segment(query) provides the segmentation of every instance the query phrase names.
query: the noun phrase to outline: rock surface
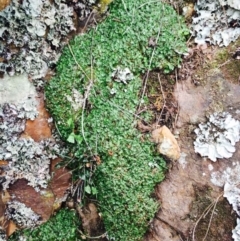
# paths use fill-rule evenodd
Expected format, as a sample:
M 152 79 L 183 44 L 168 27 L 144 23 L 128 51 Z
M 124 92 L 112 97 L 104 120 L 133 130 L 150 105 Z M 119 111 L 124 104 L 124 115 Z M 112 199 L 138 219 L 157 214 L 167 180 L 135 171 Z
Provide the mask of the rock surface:
M 18 75 L 14 76 L 8 76 L 7 74 L 1 79 L 0 77 L 0 104 L 9 103 L 22 103 L 28 100 L 29 97 L 33 97 L 36 96 L 36 92 L 34 87 L 32 83 L 28 80 L 28 78 L 27 74 Z
M 44 106 L 44 95 L 42 94 L 38 94 L 36 99 L 37 101 L 37 106 L 38 116 L 33 120 L 27 120 L 26 123 L 25 129 L 23 134 L 31 137 L 34 141 L 38 142 L 42 140 L 47 138 L 51 138 L 51 130 L 50 125 L 48 119 L 49 121 L 50 116 Z
M 22 203 L 33 210 L 37 214 L 41 216 L 41 222 L 46 222 L 50 217 L 54 211 L 60 207 L 62 202 L 66 199 L 66 194 L 71 184 L 71 173 L 65 168 L 55 168 L 56 164 L 62 160 L 58 158 L 53 160 L 51 166 L 51 174 L 52 178 L 47 188 L 41 188 L 39 192 L 38 192 L 32 187 L 28 185 L 28 181 L 24 179 L 20 179 L 10 186 L 7 193 L 11 196 L 5 198 L 2 203 L 0 199 L 0 218 L 1 226 L 6 230 L 7 236 L 11 235 L 15 230 L 16 226 L 12 221 L 8 221 L 4 215 L 6 207 L 6 203 L 9 201 L 17 201 Z M 44 106 L 44 95 L 41 93 L 37 93 L 33 85 L 28 79 L 28 75 L 24 74 L 19 76 L 10 77 L 6 75 L 3 79 L 0 79 L 0 104 L 9 103 L 16 105 L 21 104 L 27 108 L 37 107 L 38 116 L 33 120 L 28 119 L 26 122 L 25 129 L 21 136 L 22 139 L 31 138 L 36 142 L 38 142 L 49 139 L 52 139 L 51 126 L 49 122 L 50 117 Z M 9 163 L 1 159 L 0 166 L 2 167 Z M 3 192 L 1 196 L 3 198 Z M 25 105 L 29 102 L 29 104 Z
M 201 157 L 195 153 L 193 143 L 195 136 L 193 132 L 199 122 L 205 121 L 205 116 L 216 111 L 229 111 L 235 119 L 240 120 L 239 101 L 240 86 L 232 84 L 223 78 L 220 70 L 215 69 L 206 74 L 206 82 L 201 86 L 196 86 L 191 83 L 191 79 L 176 85 L 175 94 L 179 104 L 179 116 L 177 125 L 179 136 L 178 142 L 181 149 L 181 155 L 177 162 L 174 164 L 163 182 L 156 187 L 156 195 L 161 205 L 161 207 L 152 224 L 151 231 L 145 236 L 145 241 L 176 241 L 189 240 L 202 241 L 205 235 L 207 235 L 205 240 L 218 241 L 220 236 L 222 241 L 228 241 L 232 240 L 232 230 L 236 225 L 236 214 L 232 214 L 232 208 L 222 196 L 222 186 L 217 186 L 213 184 L 211 180 L 213 173 L 219 172 L 223 173 L 226 168 L 239 164 L 240 154 L 240 143 L 236 144 L 236 151 L 230 159 L 226 159 L 213 163 L 206 158 Z M 206 234 L 212 209 L 210 209 L 209 213 L 204 220 L 200 218 L 206 208 L 216 201 L 218 200 L 212 219 L 208 234 Z
M 34 212 L 42 217 L 42 222 L 43 222 L 47 221 L 50 217 L 53 211 L 53 207 L 54 201 L 55 200 L 54 195 L 51 189 L 47 189 L 43 190 L 42 195 L 40 192 L 36 192 L 36 190 L 32 187 L 28 185 L 26 180 L 22 179 L 17 181 L 11 186 L 10 185 L 9 192 L 11 196 L 12 196 L 11 201 L 17 201 L 23 203 L 28 207 L 32 209 Z

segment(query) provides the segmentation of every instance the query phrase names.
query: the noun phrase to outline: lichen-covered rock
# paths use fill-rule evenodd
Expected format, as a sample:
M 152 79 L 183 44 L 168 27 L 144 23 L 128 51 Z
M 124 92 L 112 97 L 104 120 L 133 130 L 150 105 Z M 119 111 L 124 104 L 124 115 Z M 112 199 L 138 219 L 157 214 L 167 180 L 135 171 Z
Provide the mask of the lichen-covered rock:
M 225 188 L 224 189 L 223 196 L 225 197 L 232 206 L 233 210 L 237 213 L 238 217 L 239 217 L 240 215 L 240 202 L 239 198 L 240 194 L 240 187 L 239 189 L 240 177 L 239 175 L 240 171 L 240 164 L 238 163 L 233 163 L 233 167 L 228 167 L 223 171 L 213 172 L 211 175 L 211 182 L 217 186 Z M 238 218 L 237 221 L 237 225 L 233 231 L 232 232 L 232 236 L 234 240 L 235 241 L 239 241 L 240 239 L 240 222 L 239 224 L 240 219 Z
M 210 116 L 208 122 L 205 124 L 199 124 L 199 128 L 196 129 L 195 132 L 197 136 L 194 142 L 194 146 L 195 152 L 199 154 L 204 157 L 208 157 L 210 160 L 215 161 L 219 158 L 230 158 L 235 151 L 235 146 L 234 148 L 235 143 L 239 141 L 240 137 L 240 122 L 232 118 L 230 114 L 226 112 L 220 113 L 215 113 Z
M 223 6 L 229 5 L 230 7 L 240 10 L 240 0 L 219 0 L 220 4 Z
M 9 187 L 8 191 L 11 197 L 10 202 L 19 202 L 24 204 L 28 207 L 32 209 L 35 213 L 41 217 L 41 222 L 43 222 L 47 221 L 50 217 L 54 210 L 54 205 L 55 197 L 53 192 L 51 188 L 41 189 L 41 190 L 37 192 L 34 188 L 28 185 L 28 181 L 24 179 L 19 179 L 21 180 L 18 180 L 13 184 Z
M 177 142 L 175 138 L 171 132 L 166 126 L 162 126 L 162 127 L 157 129 L 152 132 L 152 137 L 155 143 L 159 144 L 158 145 L 157 149 L 159 150 L 157 151 L 163 155 L 164 155 L 173 160 L 175 160 L 179 159 L 180 155 L 180 149 Z
M 1 182 L 4 189 L 8 188 L 9 184 L 14 182 L 18 179 L 24 178 L 29 181 L 29 185 L 33 186 L 37 191 L 39 187 L 46 187 L 50 178 L 49 171 L 50 160 L 56 157 L 55 153 L 58 152 L 59 147 L 53 140 L 49 139 L 43 140 L 40 142 L 36 142 L 30 138 L 21 138 L 20 136 L 25 127 L 25 118 L 36 116 L 36 112 L 30 108 L 26 112 L 24 108 L 11 104 L 5 104 L 0 107 L 0 115 L 1 119 L 0 126 L 0 160 L 4 160 L 8 162 L 8 166 L 3 166 L 4 173 L 1 177 Z
M 71 31 L 75 30 L 73 19 L 73 8 L 68 5 L 65 0 L 57 0 L 52 3 L 46 0 L 24 0 L 22 3 L 17 0 L 12 0 L 11 4 L 6 9 L 0 13 L 0 37 L 2 40 L 0 43 L 0 57 L 5 61 L 0 61 L 0 70 L 4 73 L 6 72 L 12 75 L 19 73 L 27 72 L 33 79 L 36 79 L 44 77 L 49 67 L 56 62 L 59 56 L 59 51 L 63 45 L 63 40 Z
M 44 96 L 43 94 L 39 94 L 37 98 L 37 110 L 38 114 L 36 118 L 33 120 L 30 119 L 26 120 L 25 130 L 24 131 L 23 136 L 27 136 L 32 138 L 34 141 L 39 142 L 45 139 L 51 138 L 52 135 L 51 130 L 51 125 L 52 119 L 51 119 L 49 114 L 44 106 Z
M 24 204 L 16 201 L 12 201 L 7 204 L 6 215 L 8 218 L 9 219 L 14 221 L 19 227 L 24 228 L 31 228 L 36 226 L 39 222 L 41 217 L 34 212 L 31 208 L 29 208 Z
M 45 188 L 47 187 L 48 182 L 50 178 L 49 171 L 50 160 L 57 156 L 51 153 L 55 151 L 55 143 L 50 140 L 45 140 L 38 143 L 33 141 L 31 138 L 27 139 L 21 138 L 12 143 L 11 140 L 7 141 L 0 149 L 0 158 L 8 161 L 8 166 L 4 168 L 3 188 L 5 189 L 8 188 L 9 184 L 14 182 L 18 179 L 24 178 L 28 180 L 28 184 L 32 186 L 37 190 L 39 186 Z
M 222 0 L 220 1 L 216 0 L 212 1 L 204 0 L 198 0 L 195 6 L 195 10 L 197 14 L 197 17 L 194 17 L 192 23 L 192 33 L 195 37 L 195 42 L 199 44 L 203 44 L 206 42 L 217 45 L 222 46 L 228 46 L 231 42 L 236 40 L 240 35 L 240 12 L 239 10 L 240 4 L 239 0 L 237 1 L 229 0 L 231 1 Z M 222 5 L 226 5 L 229 4 L 230 6 L 223 7 Z
M 36 113 L 36 105 L 37 103 L 35 99 L 36 93 L 36 91 L 33 84 L 29 81 L 27 74 L 23 74 L 21 75 L 13 76 L 5 75 L 4 78 L 0 78 L 0 104 L 4 104 L 6 103 L 13 104 L 17 104 L 18 106 L 22 105 L 22 108 L 24 108 L 24 113 L 28 109 L 34 110 Z M 36 116 L 32 116 L 33 118 Z
M 240 190 L 239 186 L 240 178 L 239 174 L 240 172 L 240 164 L 235 162 L 235 166 L 231 167 L 227 167 L 223 172 L 213 172 L 211 175 L 211 182 L 215 185 L 224 188 L 224 192 L 223 196 L 227 198 L 228 202 L 232 205 L 234 211 L 240 216 L 240 200 L 239 202 Z
M 239 241 L 240 239 L 240 220 L 238 217 L 237 221 L 237 225 L 233 231 L 232 229 L 232 237 L 234 240 L 235 241 Z

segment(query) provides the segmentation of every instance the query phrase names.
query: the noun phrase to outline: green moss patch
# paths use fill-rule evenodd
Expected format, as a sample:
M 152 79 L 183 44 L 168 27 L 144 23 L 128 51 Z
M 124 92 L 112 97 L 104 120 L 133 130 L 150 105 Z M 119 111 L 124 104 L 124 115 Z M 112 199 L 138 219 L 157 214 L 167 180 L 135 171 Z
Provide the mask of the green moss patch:
M 123 1 L 117 0 L 112 3 L 109 15 L 105 21 L 84 35 L 76 37 L 64 51 L 57 68 L 57 74 L 46 87 L 47 104 L 54 118 L 59 131 L 63 138 L 71 143 L 71 150 L 72 156 L 68 163 L 73 170 L 76 178 L 80 178 L 85 181 L 85 191 L 97 198 L 109 239 L 117 241 L 141 240 L 147 228 L 149 222 L 153 217 L 159 205 L 151 196 L 156 184 L 164 178 L 163 172 L 166 168 L 164 160 L 155 152 L 155 148 L 147 135 L 143 136 L 135 128 L 137 120 L 142 117 L 134 115 L 140 102 L 139 94 L 142 84 L 140 75 L 148 69 L 161 69 L 166 72 L 170 71 L 181 63 L 181 54 L 186 50 L 185 41 L 188 31 L 181 18 L 175 12 L 173 8 L 158 1 L 136 0 Z M 133 74 L 133 79 L 126 83 L 118 82 L 111 76 L 117 67 L 123 69 L 128 68 Z M 70 95 L 74 101 L 74 95 L 76 91 L 81 94 L 84 103 L 78 111 L 69 100 Z
M 40 226 L 34 229 L 30 229 L 22 231 L 19 231 L 13 234 L 8 240 L 11 241 L 19 241 L 21 236 L 26 238 L 27 241 L 77 241 L 75 240 L 81 241 L 80 236 L 78 232 L 78 229 L 80 225 L 80 222 L 78 217 L 74 211 L 71 211 L 67 209 L 62 209 L 54 216 L 47 222 Z

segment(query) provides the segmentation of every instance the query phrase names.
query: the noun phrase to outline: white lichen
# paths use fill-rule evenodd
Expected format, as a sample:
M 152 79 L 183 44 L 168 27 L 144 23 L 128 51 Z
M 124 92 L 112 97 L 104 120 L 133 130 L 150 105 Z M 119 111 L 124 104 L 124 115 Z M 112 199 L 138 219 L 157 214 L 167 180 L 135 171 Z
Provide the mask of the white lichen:
M 8 7 L 0 12 L 0 36 L 2 41 L 0 41 L 0 57 L 5 60 L 0 62 L 0 71 L 12 75 L 25 72 L 29 74 L 34 80 L 45 76 L 49 67 L 56 62 L 59 57 L 59 53 L 63 45 L 63 40 L 71 30 L 75 30 L 73 19 L 73 8 L 64 1 L 55 1 L 52 3 L 46 0 L 23 0 L 21 4 L 18 0 L 12 0 Z M 13 48 L 9 46 L 15 46 Z
M 223 6 L 229 5 L 230 7 L 240 10 L 240 0 L 219 0 L 220 4 Z
M 7 208 L 5 213 L 6 217 L 10 220 L 13 220 L 17 225 L 18 226 L 22 228 L 32 228 L 36 226 L 40 223 L 41 219 L 41 216 L 40 216 L 34 212 L 31 208 L 29 208 L 24 204 L 17 201 L 7 202 Z
M 28 184 L 34 187 L 39 192 L 39 187 L 46 188 L 50 178 L 49 171 L 50 160 L 56 157 L 56 153 L 59 153 L 59 147 L 53 140 L 49 139 L 37 142 L 30 138 L 22 138 L 20 137 L 25 128 L 26 118 L 30 118 L 35 112 L 29 108 L 25 111 L 24 106 L 16 106 L 12 104 L 5 104 L 0 107 L 0 160 L 4 160 L 8 162 L 8 165 L 1 167 L 5 173 L 1 178 L 1 183 L 4 190 L 8 188 L 10 184 L 14 183 L 18 179 L 24 178 L 28 180 Z
M 226 112 L 220 113 L 215 113 L 210 116 L 208 122 L 204 124 L 199 124 L 199 128 L 196 129 L 195 132 L 197 136 L 194 142 L 194 146 L 195 152 L 200 154 L 201 156 L 206 157 L 215 162 L 219 158 L 230 158 L 235 151 L 235 146 L 234 148 L 235 143 L 239 141 L 240 135 L 240 122 L 232 118 L 230 114 Z
M 125 84 L 127 84 L 127 81 L 129 81 L 133 79 L 134 77 L 129 68 L 125 68 L 117 67 L 118 68 L 114 69 L 113 73 L 111 75 L 112 79 L 117 82 L 121 82 Z
M 77 90 L 74 87 L 72 90 L 72 94 L 71 96 L 66 94 L 65 96 L 68 102 L 70 102 L 71 105 L 74 111 L 76 111 L 80 110 L 83 106 L 84 102 L 84 98 L 82 94 Z
M 232 237 L 234 241 L 240 241 L 240 220 L 238 217 L 237 221 L 237 225 L 233 231 L 232 229 Z
M 238 3 L 232 1 L 220 0 L 222 1 L 216 0 L 198 0 L 195 6 L 195 10 L 197 14 L 197 17 L 193 17 L 192 25 L 191 27 L 192 33 L 195 37 L 195 42 L 199 44 L 203 44 L 206 42 L 217 45 L 222 46 L 228 46 L 231 42 L 236 40 L 240 35 L 240 13 L 239 8 L 240 4 L 238 0 Z
M 211 182 L 215 185 L 224 188 L 224 192 L 223 196 L 227 198 L 228 202 L 232 205 L 234 211 L 240 216 L 240 198 L 239 200 L 240 194 L 240 186 L 239 188 L 240 178 L 239 174 L 240 172 L 240 165 L 238 162 L 237 165 L 233 167 L 228 167 L 222 172 L 213 172 L 211 175 Z
M 240 174 L 239 176 L 240 170 L 240 165 L 238 162 L 235 166 L 226 168 L 223 172 L 217 171 L 219 172 L 213 172 L 211 175 L 211 182 L 215 185 L 224 188 L 224 192 L 223 196 L 227 199 L 230 204 L 232 205 L 233 209 L 237 214 L 240 218 L 240 189 L 239 185 L 240 181 Z M 240 241 L 240 221 L 238 217 L 237 221 L 237 225 L 233 231 L 232 230 L 233 235 L 232 236 L 234 240 L 235 241 Z
M 39 191 L 39 187 L 46 188 L 50 179 L 49 171 L 49 167 L 51 159 L 58 157 L 53 153 L 59 150 L 53 141 L 49 140 L 45 140 L 38 143 L 31 139 L 20 138 L 13 143 L 11 141 L 7 141 L 0 149 L 0 159 L 8 161 L 8 165 L 5 169 L 3 182 L 2 184 L 4 190 L 8 188 L 9 184 L 14 183 L 18 179 L 24 179 L 28 180 L 28 185 L 29 185 L 35 188 L 35 190 Z

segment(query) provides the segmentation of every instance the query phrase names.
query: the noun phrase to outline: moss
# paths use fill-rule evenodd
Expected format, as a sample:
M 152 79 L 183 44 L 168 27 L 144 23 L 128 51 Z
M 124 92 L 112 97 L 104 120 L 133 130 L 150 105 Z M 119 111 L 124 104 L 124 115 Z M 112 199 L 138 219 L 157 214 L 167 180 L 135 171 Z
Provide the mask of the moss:
M 233 43 L 231 43 L 228 47 L 220 48 L 216 49 L 214 54 L 213 55 L 211 60 L 207 60 L 204 65 L 200 68 L 198 69 L 197 74 L 200 81 L 205 84 L 204 80 L 206 73 L 206 71 L 212 70 L 216 68 L 220 69 L 225 79 L 234 84 L 239 84 L 240 68 L 240 61 L 236 59 L 233 58 L 233 55 L 240 44 L 240 37 L 238 40 Z
M 166 165 L 163 159 L 155 152 L 155 148 L 147 135 L 143 136 L 135 129 L 136 121 L 135 113 L 140 101 L 139 94 L 142 84 L 140 75 L 148 69 L 160 68 L 167 73 L 181 63 L 181 55 L 186 49 L 185 41 L 188 31 L 181 17 L 176 14 L 173 8 L 158 1 L 136 0 L 123 1 L 115 0 L 110 7 L 110 15 L 105 21 L 85 35 L 76 37 L 70 44 L 70 48 L 65 49 L 57 67 L 57 75 L 51 80 L 46 89 L 47 104 L 56 122 L 62 137 L 72 143 L 72 157 L 69 165 L 74 171 L 75 177 L 84 179 L 85 191 L 90 194 L 96 194 L 97 198 L 109 239 L 117 241 L 136 241 L 141 240 L 159 205 L 151 196 L 155 185 L 163 179 Z M 84 108 L 76 111 L 71 107 L 71 103 L 67 101 L 66 95 L 71 95 L 73 88 L 77 90 L 84 96 L 88 95 Z M 127 84 L 117 82 L 110 76 L 117 67 L 130 69 L 134 76 Z M 156 41 L 155 47 L 149 44 L 149 40 Z M 114 88 L 115 94 L 110 93 Z M 91 91 L 87 91 L 91 86 Z
M 79 235 L 77 230 L 80 225 L 80 222 L 75 212 L 67 209 L 62 209 L 54 216 L 47 222 L 38 227 L 34 229 L 30 229 L 16 232 L 7 240 L 12 241 L 16 241 L 20 240 L 20 236 L 26 237 L 25 238 L 29 241 L 77 241 L 75 240 L 81 241 L 81 239 Z

